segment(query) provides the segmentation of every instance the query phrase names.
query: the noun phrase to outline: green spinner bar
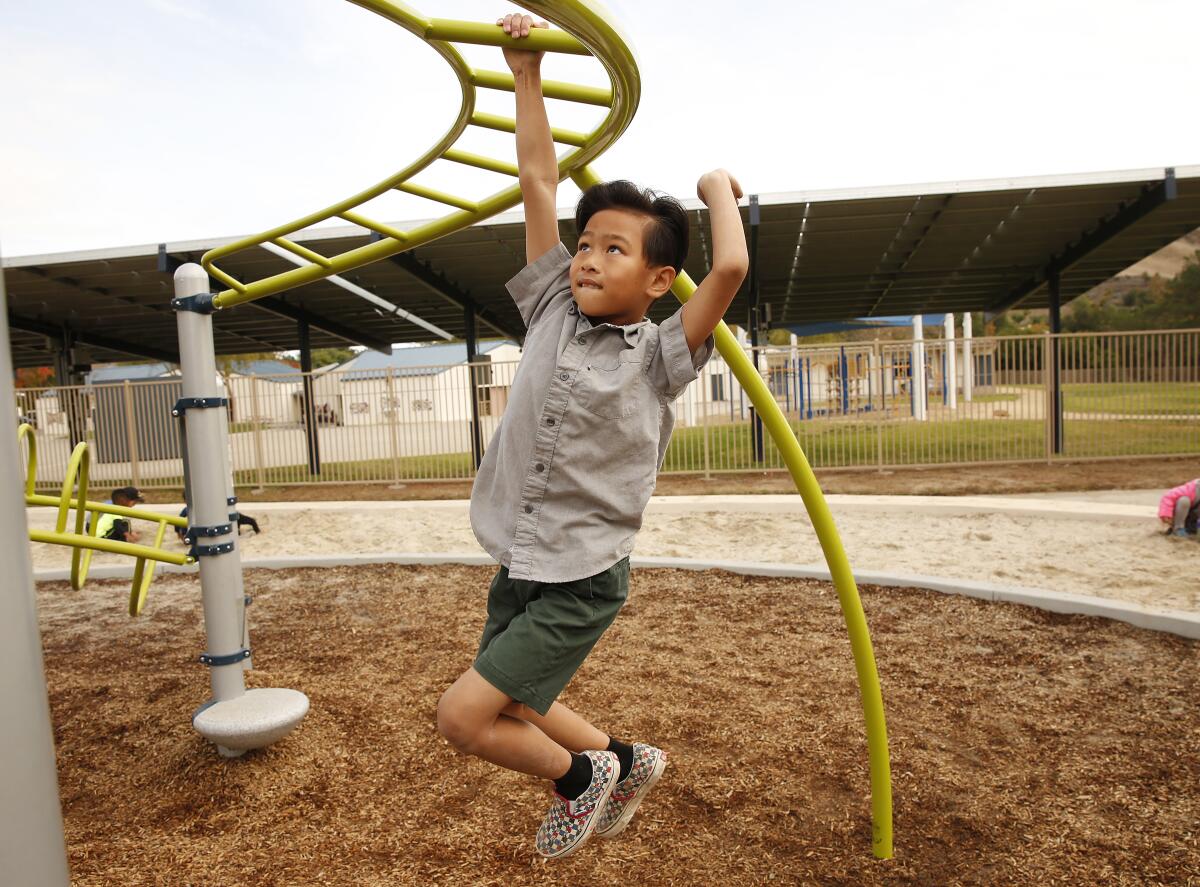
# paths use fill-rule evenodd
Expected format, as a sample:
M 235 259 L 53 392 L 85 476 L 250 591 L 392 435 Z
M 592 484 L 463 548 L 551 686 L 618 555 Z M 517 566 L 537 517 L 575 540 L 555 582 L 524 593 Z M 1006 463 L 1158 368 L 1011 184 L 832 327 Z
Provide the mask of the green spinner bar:
M 454 146 L 469 126 L 514 133 L 515 119 L 476 110 L 477 89 L 514 90 L 512 73 L 471 69 L 453 43 L 502 46 L 517 42 L 496 25 L 428 18 L 401 4 L 376 0 L 350 0 L 408 30 L 432 46 L 454 70 L 462 90 L 462 102 L 455 122 L 437 143 L 412 164 L 369 189 L 295 221 L 208 251 L 201 260 L 204 269 L 228 288 L 213 299 L 216 308 L 226 308 L 349 271 L 437 239 L 516 206 L 522 200 L 518 183 L 481 199 L 467 199 L 425 186 L 412 179 L 440 159 L 517 177 L 516 163 L 460 150 Z M 519 43 L 523 49 L 596 57 L 610 77 L 608 89 L 555 81 L 543 81 L 544 96 L 609 109 L 601 122 L 587 134 L 552 126 L 554 141 L 575 147 L 559 161 L 560 179 L 579 171 L 613 144 L 631 122 L 641 96 L 637 63 L 626 41 L 595 4 L 583 0 L 525 3 L 529 9 L 558 25 L 563 31 L 536 29 Z M 358 212 L 359 206 L 391 190 L 413 194 L 453 207 L 455 211 L 405 232 Z M 270 242 L 311 263 L 245 284 L 216 264 L 224 257 Z M 335 218 L 369 229 L 383 238 L 368 245 L 327 257 L 288 238 L 296 232 Z

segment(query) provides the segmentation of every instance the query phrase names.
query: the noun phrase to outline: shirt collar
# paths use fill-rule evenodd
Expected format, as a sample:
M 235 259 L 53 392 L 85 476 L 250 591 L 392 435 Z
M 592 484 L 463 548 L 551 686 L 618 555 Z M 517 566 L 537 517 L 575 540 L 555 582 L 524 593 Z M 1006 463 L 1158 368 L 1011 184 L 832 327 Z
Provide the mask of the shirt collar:
M 618 325 L 606 322 L 595 324 L 573 303 L 572 307 L 577 316 L 577 330 L 584 331 L 589 329 L 605 327 L 620 331 L 623 335 L 625 342 L 631 345 L 636 345 L 645 327 L 649 322 L 648 318 L 644 318 L 636 323 L 624 325 Z

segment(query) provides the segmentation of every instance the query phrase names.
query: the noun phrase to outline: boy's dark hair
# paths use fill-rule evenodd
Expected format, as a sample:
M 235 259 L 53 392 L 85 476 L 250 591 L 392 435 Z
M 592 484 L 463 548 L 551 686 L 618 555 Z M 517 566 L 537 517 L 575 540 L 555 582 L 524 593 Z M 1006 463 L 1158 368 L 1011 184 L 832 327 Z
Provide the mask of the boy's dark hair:
M 643 250 L 649 266 L 670 265 L 678 275 L 682 268 L 689 249 L 689 224 L 686 212 L 680 202 L 671 196 L 648 189 L 640 189 L 628 180 L 615 180 L 594 185 L 582 193 L 577 204 L 575 216 L 577 231 L 582 234 L 590 219 L 597 212 L 608 209 L 626 210 L 649 217 L 651 224 L 646 227 L 643 242 Z

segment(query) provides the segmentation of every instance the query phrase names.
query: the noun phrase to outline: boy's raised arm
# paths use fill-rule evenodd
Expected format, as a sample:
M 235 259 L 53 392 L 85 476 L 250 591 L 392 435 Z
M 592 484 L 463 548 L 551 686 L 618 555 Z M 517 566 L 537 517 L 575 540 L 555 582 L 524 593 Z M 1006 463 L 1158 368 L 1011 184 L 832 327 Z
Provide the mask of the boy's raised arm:
M 544 53 L 506 48 L 502 51 L 514 77 L 516 112 L 516 142 L 519 179 L 525 209 L 527 263 L 532 263 L 560 241 L 556 205 L 556 195 L 558 180 L 558 165 L 542 92 L 540 65 Z M 516 38 L 527 37 L 532 27 L 549 28 L 548 22 L 536 23 L 529 15 L 509 14 L 496 21 L 506 32 Z
M 709 207 L 713 247 L 713 260 L 711 269 L 681 310 L 681 320 L 689 348 L 693 355 L 720 322 L 746 276 L 749 265 L 745 237 L 737 204 L 742 194 L 741 186 L 726 170 L 720 169 L 704 174 L 698 182 L 697 191 L 699 198 Z

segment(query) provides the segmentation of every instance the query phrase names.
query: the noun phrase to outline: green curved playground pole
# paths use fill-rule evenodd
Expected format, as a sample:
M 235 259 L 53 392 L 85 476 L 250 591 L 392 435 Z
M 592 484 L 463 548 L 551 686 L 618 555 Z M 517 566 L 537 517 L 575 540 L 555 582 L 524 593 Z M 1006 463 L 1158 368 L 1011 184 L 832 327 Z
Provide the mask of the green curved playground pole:
M 867 732 L 873 823 L 872 848 L 877 859 L 893 858 L 892 799 L 886 724 L 878 675 L 868 628 L 854 577 L 826 500 L 798 441 L 772 394 L 726 324 L 722 320 L 714 332 L 717 349 L 739 381 L 782 455 L 808 513 L 825 557 L 846 622 L 858 679 Z M 672 290 L 681 303 L 688 301 L 697 286 L 684 271 L 676 277 Z M 601 181 L 589 165 L 572 174 L 573 179 L 582 191 Z

